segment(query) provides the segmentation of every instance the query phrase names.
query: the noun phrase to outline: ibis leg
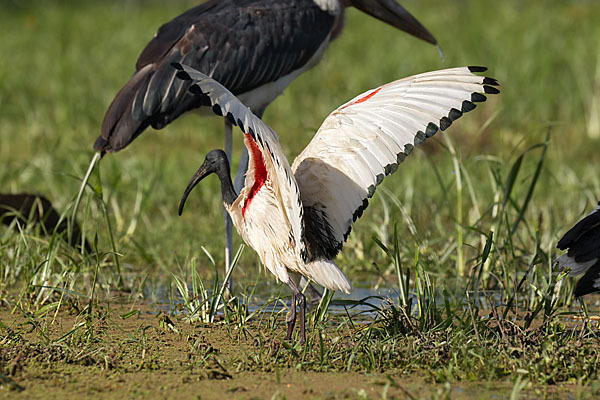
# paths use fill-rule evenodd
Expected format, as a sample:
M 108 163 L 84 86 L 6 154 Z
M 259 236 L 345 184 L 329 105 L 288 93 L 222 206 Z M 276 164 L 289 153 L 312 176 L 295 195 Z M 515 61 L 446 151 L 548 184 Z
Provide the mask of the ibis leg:
M 232 221 L 229 215 L 225 209 L 223 209 L 225 224 L 226 239 L 225 258 L 225 269 L 226 267 L 225 276 L 229 273 L 233 256 L 232 229 Z M 232 124 L 225 118 L 225 152 L 228 158 L 229 162 L 231 162 L 232 152 Z M 228 282 L 225 283 L 226 287 L 225 296 L 229 298 L 232 285 L 231 277 Z
M 295 326 L 296 316 L 296 305 L 298 305 L 300 312 L 300 344 L 304 344 L 306 342 L 305 319 L 305 315 L 306 303 L 305 298 L 301 291 L 299 290 L 297 282 L 299 282 L 299 277 L 295 281 L 291 277 L 287 284 L 292 292 L 292 300 L 290 312 L 287 319 L 287 323 L 288 323 L 286 340 L 291 340 L 292 333 Z
M 305 318 L 306 305 L 305 296 L 300 292 L 297 300 L 300 310 L 300 327 L 301 335 L 300 344 L 305 344 L 306 340 Z
M 292 294 L 291 304 L 290 307 L 290 311 L 287 316 L 286 320 L 287 324 L 287 334 L 285 340 L 291 340 L 292 338 L 292 334 L 295 326 L 296 318 L 296 295 Z

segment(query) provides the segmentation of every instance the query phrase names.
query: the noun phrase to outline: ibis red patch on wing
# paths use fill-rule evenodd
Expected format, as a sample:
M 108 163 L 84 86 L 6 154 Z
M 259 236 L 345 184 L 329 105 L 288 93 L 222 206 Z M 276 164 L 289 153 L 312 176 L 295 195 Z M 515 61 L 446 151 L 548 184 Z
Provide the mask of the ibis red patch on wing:
M 350 106 L 357 104 L 362 103 L 368 100 L 378 93 L 381 89 L 381 87 L 379 87 L 366 95 L 348 104 L 341 108 L 343 109 Z
M 254 181 L 249 194 L 244 203 L 242 210 L 242 215 L 244 216 L 247 209 L 253 199 L 265 183 L 268 177 L 265 161 L 262 153 L 252 136 L 248 134 L 245 134 L 245 139 L 249 152 L 251 165 L 249 165 L 248 172 L 254 174 Z

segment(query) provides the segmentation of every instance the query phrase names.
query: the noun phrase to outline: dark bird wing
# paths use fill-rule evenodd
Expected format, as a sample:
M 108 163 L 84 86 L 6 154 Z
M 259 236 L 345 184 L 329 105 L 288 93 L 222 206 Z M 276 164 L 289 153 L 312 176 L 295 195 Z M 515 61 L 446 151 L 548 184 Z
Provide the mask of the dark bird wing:
M 585 272 L 585 274 L 578 282 L 574 293 L 576 297 L 600 290 L 600 201 L 597 208 L 580 221 L 563 236 L 558 242 L 557 247 L 562 250 L 568 250 L 566 254 L 562 255 L 558 260 L 561 267 L 571 269 L 570 275 L 574 276 L 579 275 Z
M 120 150 L 128 145 L 150 125 L 157 129 L 164 127 L 184 112 L 202 106 L 200 98 L 189 92 L 190 82 L 175 78 L 176 70 L 171 67 L 172 63 L 187 64 L 218 81 L 236 95 L 243 94 L 263 85 L 273 82 L 301 68 L 313 58 L 329 34 L 335 18 L 321 9 L 311 0 L 274 0 L 267 2 L 260 0 L 211 0 L 188 11 L 161 27 L 155 36 L 142 52 L 136 66 L 136 71 L 130 80 L 119 92 L 109 107 L 102 125 L 101 133 L 94 146 L 95 151 L 112 152 Z

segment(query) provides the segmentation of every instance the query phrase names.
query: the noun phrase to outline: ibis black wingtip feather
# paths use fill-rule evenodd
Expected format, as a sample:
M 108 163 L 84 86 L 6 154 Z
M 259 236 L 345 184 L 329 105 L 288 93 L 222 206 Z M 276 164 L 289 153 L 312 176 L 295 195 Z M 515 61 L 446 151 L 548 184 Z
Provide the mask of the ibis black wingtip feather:
M 488 68 L 483 66 L 468 66 L 469 71 L 473 73 L 484 72 L 488 70 Z
M 170 64 L 172 65 L 171 66 L 179 72 L 175 73 L 177 78 L 185 81 L 190 81 L 194 80 L 187 71 L 185 66 L 180 63 L 174 62 Z
M 500 90 L 496 87 L 501 85 L 495 78 L 489 77 L 484 77 L 483 81 L 484 93 L 489 94 L 499 94 Z M 484 72 L 488 70 L 488 68 L 483 66 L 468 66 L 469 71 L 473 73 L 480 73 Z M 478 102 L 485 101 L 485 97 L 482 95 L 478 95 L 476 99 L 472 99 L 472 102 Z
M 473 102 L 466 100 L 464 100 L 461 106 L 461 111 L 464 113 L 469 112 L 475 109 L 476 107 L 476 106 Z
M 484 86 L 484 93 L 489 94 L 499 94 L 500 92 L 500 90 L 493 86 L 485 85 Z
M 476 92 L 471 94 L 471 102 L 476 103 L 485 102 L 487 99 L 488 98 L 484 95 Z
M 494 78 L 488 77 L 484 77 L 483 83 L 486 85 L 496 86 L 500 86 L 500 83 Z

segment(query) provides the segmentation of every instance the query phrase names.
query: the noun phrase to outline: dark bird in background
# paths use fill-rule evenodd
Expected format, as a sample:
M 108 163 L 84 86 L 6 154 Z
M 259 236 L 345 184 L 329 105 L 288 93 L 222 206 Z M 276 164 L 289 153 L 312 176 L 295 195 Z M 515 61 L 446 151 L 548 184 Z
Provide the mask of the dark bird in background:
M 563 236 L 558 243 L 557 247 L 562 250 L 569 250 L 557 259 L 560 267 L 570 269 L 570 275 L 573 276 L 584 274 L 577 283 L 574 293 L 575 298 L 594 292 L 600 291 L 600 201 L 597 208 L 580 221 Z
M 345 8 L 353 6 L 372 16 L 431 44 L 437 44 L 436 39 L 407 11 L 394 0 L 210 0 L 189 10 L 162 26 L 140 54 L 133 75 L 112 101 L 103 120 L 101 132 L 94 145 L 95 154 L 74 207 L 75 214 L 88 177 L 96 162 L 107 152 L 116 152 L 125 148 L 147 128 L 161 129 L 187 111 L 211 105 L 189 91 L 191 83 L 175 78 L 177 72 L 170 64 L 181 63 L 203 72 L 226 87 L 260 118 L 266 108 L 298 76 L 318 63 L 330 42 L 340 34 L 343 27 Z M 242 187 L 249 156 L 245 147 L 234 184 L 238 190 Z M 231 221 L 226 215 L 226 229 L 227 237 L 226 264 L 228 270 L 232 252 L 232 232 Z M 231 160 L 232 124 L 225 121 L 225 152 Z
M 70 245 L 81 249 L 82 241 L 81 231 L 76 221 L 73 225 L 73 232 L 70 239 L 66 235 L 68 227 L 66 218 L 60 219 L 60 215 L 54 208 L 49 200 L 43 196 L 39 195 L 23 193 L 17 194 L 0 194 L 0 220 L 4 225 L 9 225 L 16 220 L 23 226 L 34 224 L 41 226 L 43 234 L 51 235 L 55 232 L 65 238 Z M 83 242 L 83 249 L 88 253 L 92 253 L 92 249 L 87 240 Z
M 298 75 L 317 64 L 330 42 L 340 33 L 343 25 L 345 7 L 352 5 L 379 19 L 430 43 L 436 44 L 435 38 L 410 14 L 393 0 L 211 0 L 189 10 L 162 26 L 143 50 L 136 63 L 136 71 L 127 84 L 119 91 L 106 113 L 94 150 L 101 153 L 118 151 L 126 147 L 149 126 L 160 130 L 185 112 L 202 106 L 201 97 L 189 93 L 189 83 L 175 78 L 176 71 L 171 67 L 171 63 L 181 63 L 203 72 L 226 87 L 237 96 L 258 116 Z

